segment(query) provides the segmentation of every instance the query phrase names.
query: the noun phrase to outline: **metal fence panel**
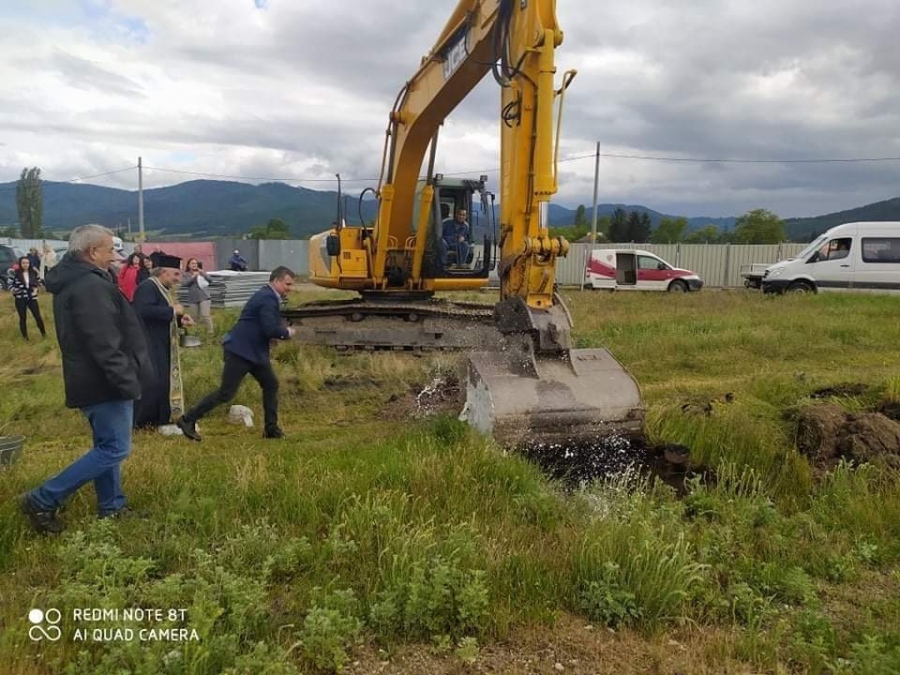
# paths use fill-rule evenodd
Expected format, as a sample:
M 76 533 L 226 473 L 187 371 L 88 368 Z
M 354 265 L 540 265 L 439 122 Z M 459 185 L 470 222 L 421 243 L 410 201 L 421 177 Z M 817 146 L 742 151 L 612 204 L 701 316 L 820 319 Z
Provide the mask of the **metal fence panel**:
M 235 250 L 239 251 L 241 256 L 247 261 L 248 271 L 256 271 L 261 270 L 259 257 L 259 241 L 251 239 L 242 239 L 220 238 L 215 241 L 216 245 L 216 269 L 220 269 L 225 270 L 230 269 L 228 262 Z
M 299 275 L 307 275 L 309 271 L 308 258 L 309 240 L 259 240 L 259 259 L 260 269 L 271 270 L 278 266 L 286 266 Z

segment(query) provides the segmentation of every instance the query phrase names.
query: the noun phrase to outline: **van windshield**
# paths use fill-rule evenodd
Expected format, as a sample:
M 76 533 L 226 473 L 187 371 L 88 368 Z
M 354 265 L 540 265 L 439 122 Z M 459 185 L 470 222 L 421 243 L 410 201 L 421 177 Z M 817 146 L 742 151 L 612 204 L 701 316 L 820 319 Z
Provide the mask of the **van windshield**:
M 827 239 L 827 234 L 823 234 L 818 237 L 799 253 L 791 259 L 806 259 L 823 245 Z

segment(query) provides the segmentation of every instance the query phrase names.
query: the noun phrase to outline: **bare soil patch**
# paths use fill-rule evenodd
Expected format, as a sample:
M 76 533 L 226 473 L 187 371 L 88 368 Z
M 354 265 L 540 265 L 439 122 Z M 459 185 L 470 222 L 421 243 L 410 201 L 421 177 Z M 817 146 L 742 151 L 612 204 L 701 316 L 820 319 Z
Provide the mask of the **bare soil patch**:
M 867 393 L 869 389 L 867 385 L 859 383 L 846 383 L 815 390 L 810 394 L 810 398 L 815 399 L 821 399 L 833 397 L 854 397 L 863 395 Z
M 388 654 L 367 648 L 358 651 L 343 672 L 354 675 L 379 673 L 385 675 L 450 675 L 480 673 L 503 675 L 629 675 L 636 674 L 674 675 L 755 672 L 751 668 L 719 653 L 715 668 L 705 662 L 706 643 L 723 639 L 714 631 L 680 631 L 651 639 L 628 631 L 614 632 L 569 615 L 561 615 L 553 627 L 541 626 L 515 630 L 507 639 L 493 642 L 481 648 L 473 663 L 465 663 L 453 654 L 441 653 L 426 645 L 403 646 Z
M 458 414 L 463 408 L 465 401 L 465 389 L 458 376 L 454 374 L 435 376 L 430 382 L 415 384 L 402 394 L 395 394 L 390 397 L 382 412 L 386 418 L 399 420 L 406 419 L 419 419 L 441 414 Z

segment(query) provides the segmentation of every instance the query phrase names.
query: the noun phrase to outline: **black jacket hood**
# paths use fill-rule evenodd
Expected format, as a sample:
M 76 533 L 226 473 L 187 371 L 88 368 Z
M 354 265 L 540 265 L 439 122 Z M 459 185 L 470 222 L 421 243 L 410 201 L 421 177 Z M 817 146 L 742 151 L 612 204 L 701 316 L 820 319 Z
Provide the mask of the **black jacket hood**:
M 51 294 L 58 294 L 73 283 L 82 279 L 85 275 L 96 274 L 107 280 L 110 280 L 108 273 L 92 264 L 79 260 L 70 254 L 66 254 L 60 262 L 47 271 L 45 279 L 45 287 Z

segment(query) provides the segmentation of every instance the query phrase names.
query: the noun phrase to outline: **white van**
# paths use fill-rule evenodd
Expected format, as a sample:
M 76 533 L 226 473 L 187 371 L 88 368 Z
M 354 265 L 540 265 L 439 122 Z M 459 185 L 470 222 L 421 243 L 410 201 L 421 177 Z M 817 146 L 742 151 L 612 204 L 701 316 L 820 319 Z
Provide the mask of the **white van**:
M 900 222 L 855 222 L 836 226 L 819 237 L 795 257 L 768 266 L 762 280 L 763 291 L 767 293 L 805 293 L 823 291 L 837 291 L 900 292 Z
M 636 249 L 596 249 L 591 251 L 585 270 L 585 281 L 592 289 L 662 291 L 676 292 L 697 291 L 703 287 L 703 280 L 693 271 L 675 268 L 657 256 L 647 251 Z

